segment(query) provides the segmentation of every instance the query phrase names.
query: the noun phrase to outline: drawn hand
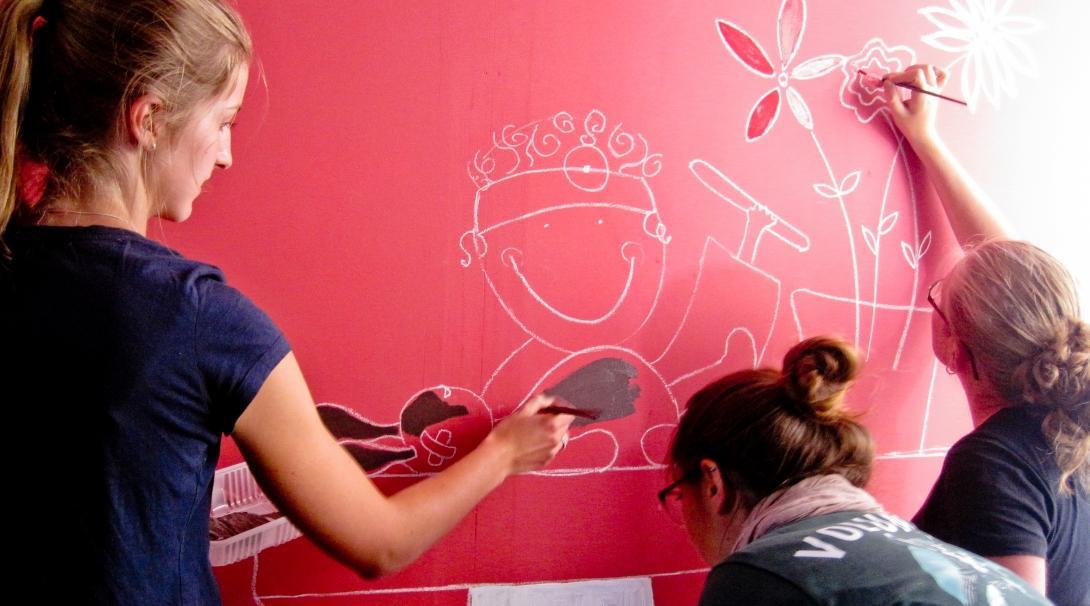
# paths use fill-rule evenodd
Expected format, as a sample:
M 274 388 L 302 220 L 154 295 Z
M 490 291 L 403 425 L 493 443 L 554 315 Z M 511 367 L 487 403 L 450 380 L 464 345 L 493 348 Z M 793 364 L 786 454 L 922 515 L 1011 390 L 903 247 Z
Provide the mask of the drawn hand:
M 496 425 L 489 436 L 489 440 L 502 444 L 510 455 L 510 474 L 521 473 L 539 468 L 550 462 L 561 449 L 566 435 L 574 417 L 570 415 L 544 414 L 537 414 L 538 410 L 553 403 L 555 398 L 542 395 L 537 395 Z
M 912 93 L 906 100 L 902 95 L 903 89 L 895 85 L 899 83 L 910 84 L 927 91 L 940 92 L 947 81 L 947 72 L 941 68 L 931 65 L 914 65 L 901 72 L 894 72 L 887 74 L 884 80 L 884 89 L 887 105 L 897 126 L 909 141 L 914 144 L 936 139 L 938 135 L 935 131 L 935 117 L 939 100 L 930 95 Z

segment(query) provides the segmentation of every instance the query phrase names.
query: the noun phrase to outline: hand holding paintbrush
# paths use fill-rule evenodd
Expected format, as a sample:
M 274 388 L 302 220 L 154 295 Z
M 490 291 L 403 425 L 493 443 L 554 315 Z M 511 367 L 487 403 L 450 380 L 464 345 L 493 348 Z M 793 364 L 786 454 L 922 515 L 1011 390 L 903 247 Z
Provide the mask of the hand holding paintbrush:
M 868 72 L 863 70 L 858 70 L 862 77 L 863 84 L 876 87 L 882 86 L 888 82 L 896 86 L 909 89 L 916 93 L 921 93 L 949 101 L 953 101 L 958 104 L 968 107 L 967 102 L 957 99 L 936 93 L 914 82 L 898 82 L 891 78 L 892 74 L 887 74 L 883 76 L 877 76 Z M 941 73 L 941 77 L 937 78 L 939 87 L 946 82 L 946 72 L 936 68 L 934 69 Z
M 938 143 L 939 139 L 935 126 L 937 110 L 940 104 L 937 99 L 948 97 L 939 94 L 947 79 L 947 74 L 942 68 L 930 65 L 914 65 L 902 71 L 889 73 L 882 76 L 873 76 L 865 72 L 860 76 L 862 84 L 872 86 L 883 85 L 886 108 L 896 126 L 914 148 L 920 145 L 930 145 Z M 904 98 L 898 88 L 908 88 L 914 92 L 909 98 Z

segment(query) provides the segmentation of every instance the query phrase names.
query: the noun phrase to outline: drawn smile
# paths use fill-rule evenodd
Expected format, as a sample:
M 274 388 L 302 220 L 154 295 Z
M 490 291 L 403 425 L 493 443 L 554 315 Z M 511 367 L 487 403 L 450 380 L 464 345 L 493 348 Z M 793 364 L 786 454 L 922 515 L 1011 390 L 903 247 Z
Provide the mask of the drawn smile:
M 598 324 L 608 319 L 615 314 L 628 295 L 635 275 L 636 266 L 643 254 L 642 248 L 638 243 L 627 241 L 621 247 L 621 256 L 628 264 L 628 274 L 623 288 L 612 307 L 604 314 L 596 318 L 582 318 L 564 313 L 548 303 L 533 287 L 521 270 L 519 265 L 522 253 L 518 248 L 505 248 L 501 255 L 504 264 L 508 265 L 519 279 L 530 295 L 539 303 L 553 314 L 569 322 L 580 324 Z

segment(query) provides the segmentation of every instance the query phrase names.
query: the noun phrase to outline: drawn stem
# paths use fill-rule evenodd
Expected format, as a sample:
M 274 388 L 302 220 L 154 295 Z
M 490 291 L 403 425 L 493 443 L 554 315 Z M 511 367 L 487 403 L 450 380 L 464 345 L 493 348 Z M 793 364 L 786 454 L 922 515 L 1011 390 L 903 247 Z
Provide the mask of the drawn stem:
M 885 220 L 889 190 L 899 155 L 902 153 L 903 139 L 899 138 L 897 149 L 891 161 L 884 187 L 877 226 L 874 235 L 874 273 L 872 295 L 872 307 L 874 311 L 871 316 L 865 356 L 865 360 L 869 360 L 873 345 L 873 340 L 877 317 L 880 267 L 881 240 L 883 236 L 882 227 Z
M 837 189 L 837 197 L 847 232 L 853 269 L 854 307 L 854 337 L 853 344 L 858 346 L 860 341 L 861 313 L 860 291 L 858 261 L 852 226 L 843 195 L 840 191 L 839 182 L 835 176 L 825 153 L 814 131 L 810 129 L 810 135 L 825 166 L 831 183 Z
M 920 251 L 920 241 L 918 219 L 917 199 L 907 158 L 904 148 L 904 139 L 887 114 L 883 113 L 884 122 L 891 131 L 898 142 L 897 156 L 901 159 L 904 168 L 910 196 L 910 206 L 912 221 L 913 247 L 915 251 Z M 895 371 L 898 368 L 902 352 L 905 345 L 915 310 L 915 305 L 919 283 L 919 269 L 922 259 L 918 257 L 913 268 L 913 277 L 905 323 L 899 341 L 892 367 Z

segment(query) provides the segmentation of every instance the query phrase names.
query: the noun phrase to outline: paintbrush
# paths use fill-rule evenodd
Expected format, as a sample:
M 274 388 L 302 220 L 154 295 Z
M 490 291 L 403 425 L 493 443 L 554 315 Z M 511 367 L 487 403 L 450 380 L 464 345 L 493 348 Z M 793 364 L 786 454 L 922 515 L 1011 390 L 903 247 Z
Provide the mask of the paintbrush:
M 549 405 L 538 410 L 536 414 L 566 414 L 589 419 L 597 419 L 600 415 L 602 411 L 595 409 L 584 409 L 567 406 L 553 405 Z
M 923 89 L 915 85 L 907 83 L 900 83 L 894 82 L 894 85 L 917 92 L 933 96 L 960 104 L 964 106 L 969 106 L 966 102 L 959 99 Z M 886 81 L 886 76 L 880 78 L 869 73 L 859 68 L 858 72 L 863 75 L 864 81 L 875 86 L 879 86 Z

